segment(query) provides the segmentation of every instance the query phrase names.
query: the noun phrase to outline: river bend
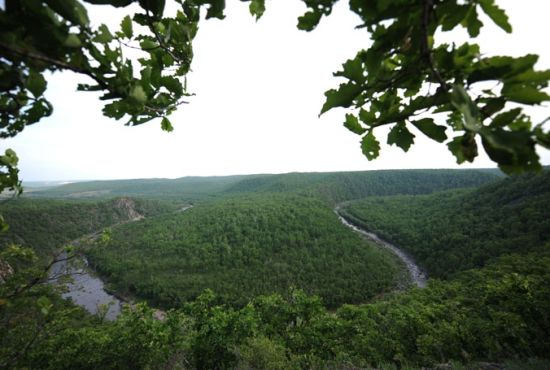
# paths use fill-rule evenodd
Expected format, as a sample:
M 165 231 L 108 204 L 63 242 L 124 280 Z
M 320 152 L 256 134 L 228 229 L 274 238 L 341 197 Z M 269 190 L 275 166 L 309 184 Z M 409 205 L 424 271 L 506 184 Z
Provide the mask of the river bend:
M 381 247 L 389 250 L 397 256 L 404 264 L 407 270 L 413 284 L 421 288 L 425 287 L 427 278 L 425 273 L 414 261 L 408 254 L 396 246 L 382 239 L 375 234 L 367 231 L 355 225 L 346 219 L 340 212 L 341 207 L 336 205 L 334 211 L 342 223 L 365 238 L 373 242 L 377 245 Z

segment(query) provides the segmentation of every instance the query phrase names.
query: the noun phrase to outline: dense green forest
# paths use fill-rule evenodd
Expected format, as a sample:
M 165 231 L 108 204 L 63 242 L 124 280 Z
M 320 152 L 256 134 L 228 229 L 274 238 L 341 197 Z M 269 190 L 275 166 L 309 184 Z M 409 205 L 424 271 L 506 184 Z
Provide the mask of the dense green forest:
M 251 176 L 241 180 L 219 193 L 216 199 L 201 203 L 184 214 L 172 214 L 114 228 L 110 244 L 88 249 L 89 260 L 119 294 L 132 295 L 148 299 L 152 304 L 164 307 L 173 307 L 195 298 L 206 288 L 215 289 L 221 302 L 242 305 L 255 295 L 282 292 L 292 286 L 299 287 L 309 293 L 320 295 L 327 306 L 333 308 L 345 303 L 364 302 L 376 295 L 391 291 L 403 279 L 392 255 L 386 251 L 371 247 L 344 227 L 333 214 L 331 205 L 340 200 L 373 194 L 407 194 L 428 193 L 436 190 L 475 185 L 495 179 L 494 175 L 478 171 L 413 170 L 409 171 L 381 171 L 346 173 L 291 174 Z
M 550 318 L 550 257 L 547 251 L 550 245 L 546 245 L 546 251 L 523 255 L 515 254 L 500 258 L 481 269 L 465 271 L 449 281 L 432 280 L 426 289 L 414 289 L 365 305 L 345 305 L 333 313 L 326 311 L 320 299 L 295 290 L 283 295 L 258 296 L 241 309 L 218 305 L 214 294 L 209 290 L 180 310 L 169 311 L 163 322 L 155 319 L 152 310 L 143 305 L 128 309 L 117 321 L 109 322 L 87 316 L 76 308 L 72 308 L 41 287 L 33 288 L 32 295 L 41 294 L 41 309 L 27 296 L 20 297 L 14 304 L 2 307 L 3 317 L 18 325 L 0 333 L 0 357 L 15 368 L 68 369 L 134 369 L 138 368 L 171 369 L 279 369 L 324 368 L 346 369 L 375 367 L 379 369 L 412 368 L 452 363 L 445 368 L 463 369 L 460 363 L 470 364 L 470 369 L 487 368 L 476 365 L 477 361 L 496 361 L 500 369 L 548 369 Z
M 330 308 L 346 303 L 364 302 L 377 294 L 390 291 L 396 286 L 400 269 L 393 255 L 368 244 L 341 224 L 329 207 L 316 198 L 282 195 L 260 195 L 225 199 L 200 205 L 181 213 L 174 213 L 113 228 L 110 243 L 92 246 L 88 252 L 90 261 L 118 292 L 134 294 L 149 299 L 152 304 L 164 307 L 179 307 L 181 303 L 194 299 L 207 287 L 216 291 L 221 302 L 242 306 L 256 295 L 283 292 L 293 286 L 302 288 L 308 293 L 320 295 Z
M 502 369 L 547 369 L 550 363 L 550 254 L 548 212 L 550 205 L 548 173 L 501 179 L 489 172 L 466 171 L 379 171 L 363 173 L 315 174 L 264 175 L 228 181 L 199 197 L 156 200 L 132 199 L 134 214 L 117 199 L 62 200 L 22 199 L 2 204 L 2 211 L 11 225 L 10 234 L 4 234 L 0 255 L 0 326 L 0 368 L 31 369 L 230 369 L 371 368 L 386 369 L 446 366 L 450 368 L 481 368 L 480 361 L 497 362 Z M 113 290 L 166 309 L 163 321 L 144 303 L 135 304 L 113 322 L 94 316 L 58 297 L 59 287 L 45 284 L 44 271 L 27 248 L 9 246 L 9 241 L 32 247 L 42 255 L 56 246 L 109 225 L 110 233 L 81 250 Z M 394 256 L 369 244 L 340 223 L 332 208 L 343 200 L 348 217 L 403 247 L 431 273 L 427 288 L 397 289 L 404 278 L 404 271 Z M 191 200 L 195 207 L 180 211 Z
M 87 234 L 101 230 L 109 226 L 130 220 L 135 217 L 144 217 L 166 212 L 175 209 L 174 205 L 153 200 L 123 198 L 94 202 L 83 201 L 35 200 L 24 198 L 1 203 L 2 214 L 9 225 L 8 231 L 0 235 L 0 247 L 13 243 L 33 248 L 38 255 L 43 256 L 66 243 Z
M 505 253 L 518 252 L 523 253 L 538 250 L 550 239 L 550 171 L 545 171 L 539 175 L 528 175 L 510 178 L 472 190 L 454 190 L 428 195 L 408 196 L 371 197 L 346 205 L 347 217 L 355 223 L 384 237 L 405 249 L 423 265 L 433 277 L 447 277 L 455 272 L 483 266 L 486 262 Z
M 333 201 L 349 200 L 372 195 L 407 194 L 418 194 L 453 188 L 477 186 L 498 179 L 499 175 L 493 171 L 485 170 L 387 170 L 381 171 L 314 173 L 294 173 L 270 175 L 258 175 L 215 177 L 186 177 L 178 179 L 152 179 L 78 182 L 27 194 L 30 197 L 63 198 L 110 198 L 116 196 L 134 196 L 150 198 L 168 198 L 174 200 L 200 201 L 204 199 L 222 197 L 233 194 L 274 192 L 322 195 L 326 200 Z

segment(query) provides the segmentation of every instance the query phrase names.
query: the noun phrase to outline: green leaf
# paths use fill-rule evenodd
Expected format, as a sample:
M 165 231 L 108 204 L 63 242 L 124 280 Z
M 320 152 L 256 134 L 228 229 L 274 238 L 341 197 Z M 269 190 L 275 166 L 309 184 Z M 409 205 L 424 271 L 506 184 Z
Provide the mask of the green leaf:
M 505 112 L 504 112 L 494 117 L 490 125 L 492 127 L 503 127 L 507 126 L 513 122 L 516 118 L 522 111 L 522 108 L 516 108 Z
M 165 77 L 161 77 L 161 85 L 167 88 L 170 92 L 179 96 L 183 95 L 183 87 L 179 80 L 173 77 L 169 76 L 163 76 Z
M 53 306 L 53 305 L 49 299 L 45 296 L 42 296 L 38 298 L 36 302 L 38 307 L 39 307 L 42 314 L 47 315 L 50 311 Z
M 457 159 L 457 163 L 460 164 L 466 161 L 473 162 L 474 158 L 478 155 L 477 145 L 475 141 L 474 135 L 470 133 L 467 133 L 462 136 L 456 137 L 450 142 L 447 145 L 449 149 Z
M 121 27 L 122 31 L 126 37 L 130 39 L 133 35 L 133 32 L 132 21 L 129 15 L 128 15 L 124 17 L 121 23 Z
M 464 5 L 458 5 L 454 3 L 450 2 L 437 7 L 439 12 L 443 13 L 443 18 L 441 22 L 443 32 L 444 31 L 449 31 L 453 29 L 460 23 L 464 20 L 468 13 L 468 6 Z
M 110 32 L 108 28 L 105 24 L 103 24 L 99 26 L 98 31 L 94 39 L 95 42 L 103 43 L 104 44 L 108 43 L 113 40 L 113 36 Z
M 362 138 L 361 145 L 362 152 L 366 156 L 369 161 L 374 159 L 378 157 L 380 149 L 380 144 L 373 134 L 372 130 L 370 130 L 367 135 Z
M 550 149 L 550 131 L 548 131 L 544 132 L 543 127 L 544 123 L 540 123 L 542 124 L 537 125 L 534 130 L 536 141 L 538 144 L 546 148 L 546 149 Z
M 529 130 L 511 131 L 504 130 L 500 128 L 485 128 L 481 133 L 482 137 L 482 143 L 486 152 L 492 160 L 498 163 L 500 168 L 505 172 L 510 174 L 523 172 L 525 169 L 536 170 L 540 169 L 539 158 L 534 147 L 536 143 Z
M 516 102 L 530 105 L 539 104 L 550 99 L 549 95 L 533 86 L 517 84 L 507 84 L 502 88 L 501 94 L 506 97 L 510 100 Z
M 167 132 L 171 132 L 173 131 L 173 127 L 171 123 L 168 119 L 169 118 L 163 117 L 161 122 L 161 126 L 162 130 L 163 130 Z
M 130 94 L 130 96 L 138 102 L 143 104 L 148 101 L 147 100 L 147 96 L 142 86 L 140 85 L 135 85 Z
M 504 11 L 496 5 L 494 4 L 494 0 L 479 0 L 480 5 L 483 10 L 495 24 L 508 33 L 512 33 L 512 27 L 509 22 L 508 17 Z
M 223 13 L 225 8 L 225 0 L 199 0 L 199 4 L 203 5 L 204 4 L 209 4 L 209 5 L 206 16 L 207 19 L 212 18 L 224 19 L 225 17 Z
M 345 84 L 341 84 L 338 90 L 330 90 L 325 93 L 326 101 L 323 106 L 320 115 L 331 109 L 335 107 L 349 107 L 352 103 L 355 98 L 360 94 L 362 90 L 362 86 L 356 84 L 350 83 Z
M 456 109 L 462 113 L 464 121 L 464 126 L 469 130 L 477 132 L 481 126 L 479 120 L 479 111 L 475 103 L 471 99 L 466 91 L 463 86 L 459 84 L 455 84 L 452 91 L 451 96 L 451 102 Z
M 398 146 L 406 152 L 408 151 L 410 147 L 414 142 L 414 136 L 407 128 L 404 122 L 400 122 L 395 124 L 391 130 L 388 135 L 387 142 L 388 144 L 393 145 L 394 144 Z
M 140 47 L 145 51 L 150 51 L 155 49 L 159 46 L 156 42 L 149 39 L 145 39 L 140 42 Z
M 371 126 L 376 123 L 376 116 L 374 112 L 368 111 L 362 108 L 361 108 L 359 112 L 359 119 L 364 123 L 367 125 Z
M 361 126 L 359 122 L 357 117 L 352 114 L 346 114 L 346 119 L 344 123 L 344 126 L 354 133 L 361 135 L 362 134 L 367 130 Z
M 318 24 L 322 16 L 322 12 L 315 12 L 309 11 L 304 14 L 304 15 L 299 17 L 298 19 L 298 23 L 297 28 L 301 30 L 310 31 L 312 31 Z
M 462 23 L 466 26 L 468 33 L 471 37 L 476 37 L 479 35 L 481 27 L 483 26 L 483 23 L 479 20 L 477 12 L 476 7 L 475 5 L 472 5 L 466 17 Z
M 479 81 L 494 80 L 506 80 L 507 82 L 516 81 L 516 78 L 530 71 L 538 60 L 538 55 L 529 54 L 521 57 L 497 56 L 483 59 L 476 63 L 473 70 L 468 77 L 468 83 L 471 84 Z
M 430 138 L 440 143 L 446 140 L 447 136 L 445 132 L 446 128 L 445 126 L 437 125 L 435 124 L 433 119 L 429 118 L 426 118 L 415 121 L 410 122 L 423 133 Z
M 253 0 L 250 2 L 249 9 L 251 15 L 255 16 L 257 21 L 262 16 L 265 11 L 265 0 Z
M 39 99 L 32 104 L 31 108 L 26 111 L 26 115 L 27 124 L 31 124 L 37 122 L 42 118 L 51 114 L 51 110 L 49 106 L 45 104 L 43 99 Z
M 77 48 L 81 46 L 82 44 L 79 37 L 75 34 L 69 34 L 65 40 L 63 44 L 65 46 L 71 48 Z
M 139 0 L 139 3 L 142 8 L 151 11 L 155 17 L 159 18 L 162 17 L 165 5 L 165 0 Z
M 86 9 L 79 1 L 75 0 L 45 0 L 45 3 L 53 10 L 64 18 L 77 25 L 83 26 L 87 25 L 89 21 Z
M 335 77 L 336 76 L 344 77 L 357 83 L 362 83 L 367 79 L 364 75 L 364 71 L 362 62 L 360 54 L 356 58 L 348 60 L 343 64 L 343 70 L 335 73 Z
M 481 108 L 481 112 L 483 113 L 483 117 L 488 117 L 498 112 L 504 108 L 506 103 L 506 100 L 502 98 L 490 98 L 486 100 L 486 104 Z
M 5 150 L 5 154 L 4 155 L 0 155 L 0 165 L 13 167 L 17 166 L 18 162 L 18 158 L 14 150 L 8 148 L 8 149 Z
M 131 4 L 135 0 L 86 0 L 86 2 L 93 4 L 100 5 L 107 4 L 111 5 L 115 7 L 125 7 Z
M 520 74 L 519 74 L 508 80 L 510 82 L 524 82 L 543 83 L 547 83 L 550 79 L 550 70 L 539 71 L 529 70 Z
M 47 83 L 45 79 L 42 74 L 35 71 L 31 69 L 29 70 L 29 74 L 28 78 L 26 82 L 26 87 L 33 95 L 36 98 L 42 95 L 46 89 Z
M 105 116 L 113 118 L 118 120 L 122 118 L 125 114 L 125 113 L 121 107 L 121 103 L 118 101 L 114 101 L 116 102 L 110 103 L 105 105 L 102 111 Z

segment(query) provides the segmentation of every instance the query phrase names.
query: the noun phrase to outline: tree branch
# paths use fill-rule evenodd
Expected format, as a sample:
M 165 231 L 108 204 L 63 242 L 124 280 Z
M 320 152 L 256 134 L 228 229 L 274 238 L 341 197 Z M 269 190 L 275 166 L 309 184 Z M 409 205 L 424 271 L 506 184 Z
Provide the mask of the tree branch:
M 448 86 L 446 82 L 441 75 L 435 66 L 432 50 L 429 46 L 429 37 L 428 28 L 430 19 L 430 15 L 433 11 L 434 0 L 424 0 L 423 3 L 422 17 L 421 28 L 422 33 L 421 46 L 421 50 L 422 56 L 426 63 L 427 63 L 432 75 L 440 84 L 442 89 L 446 92 L 448 91 Z

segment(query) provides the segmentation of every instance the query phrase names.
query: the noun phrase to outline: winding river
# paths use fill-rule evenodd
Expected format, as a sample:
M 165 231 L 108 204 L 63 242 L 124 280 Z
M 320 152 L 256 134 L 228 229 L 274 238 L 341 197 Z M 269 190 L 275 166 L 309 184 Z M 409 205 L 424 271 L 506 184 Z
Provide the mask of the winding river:
M 106 320 L 114 320 L 118 317 L 125 302 L 110 294 L 105 291 L 104 284 L 100 278 L 96 276 L 88 266 L 88 262 L 85 257 L 81 257 L 76 264 L 66 260 L 66 253 L 59 254 L 59 262 L 54 263 L 50 270 L 50 277 L 54 284 L 62 285 L 65 288 L 61 296 L 67 299 L 71 299 L 75 304 L 84 308 L 93 315 L 104 311 Z M 426 275 L 413 260 L 410 256 L 394 245 L 379 238 L 376 234 L 368 232 L 356 226 L 346 219 L 340 212 L 340 205 L 333 210 L 343 224 L 379 246 L 387 249 L 393 252 L 404 263 L 412 281 L 417 287 L 424 287 L 426 284 Z M 176 212 L 183 212 L 193 207 L 191 206 L 186 206 Z M 63 281 L 69 276 L 69 282 Z
M 63 287 L 62 297 L 73 301 L 73 303 L 84 308 L 92 314 L 97 314 L 106 309 L 104 317 L 108 320 L 115 320 L 121 312 L 123 305 L 127 303 L 106 292 L 103 281 L 98 277 L 88 265 L 88 260 L 84 257 L 79 257 L 74 263 L 66 260 L 67 254 L 64 252 L 58 256 L 59 261 L 52 265 L 50 269 L 49 274 L 52 283 Z M 187 205 L 174 212 L 184 212 L 193 207 L 192 205 Z M 141 214 L 126 222 L 132 222 L 140 220 L 144 218 Z M 86 236 L 83 238 L 94 238 L 100 235 L 100 231 Z M 79 241 L 77 240 L 70 243 L 74 245 L 78 245 Z M 70 282 L 65 282 L 68 277 Z
M 103 282 L 89 269 L 87 260 L 84 256 L 77 262 L 84 266 L 79 266 L 66 260 L 66 254 L 64 251 L 59 257 L 60 261 L 52 265 L 50 272 L 50 276 L 55 284 L 63 285 L 64 290 L 61 294 L 63 298 L 72 300 L 74 304 L 82 307 L 92 314 L 97 314 L 106 308 L 105 318 L 108 320 L 113 320 L 117 318 L 121 311 L 123 302 L 114 296 L 105 291 Z M 64 282 L 65 278 L 70 278 L 70 282 Z
M 414 285 L 421 288 L 425 287 L 427 278 L 424 272 L 414 261 L 409 255 L 396 246 L 382 239 L 375 234 L 367 231 L 355 225 L 344 217 L 340 212 L 341 206 L 339 205 L 334 208 L 335 213 L 343 224 L 367 239 L 373 242 L 377 245 L 381 247 L 389 250 L 397 256 L 404 264 L 409 274 L 411 280 Z

